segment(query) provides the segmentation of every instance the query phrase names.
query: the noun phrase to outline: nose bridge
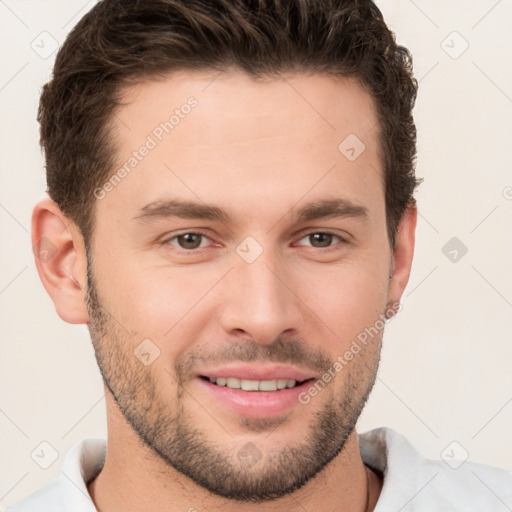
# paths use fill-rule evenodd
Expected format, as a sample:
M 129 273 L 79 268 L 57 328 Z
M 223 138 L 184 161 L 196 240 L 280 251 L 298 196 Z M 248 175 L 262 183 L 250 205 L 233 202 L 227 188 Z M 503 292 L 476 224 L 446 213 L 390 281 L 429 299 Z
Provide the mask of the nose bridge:
M 223 307 L 222 320 L 224 329 L 228 333 L 242 330 L 249 334 L 254 341 L 261 343 L 270 343 L 284 331 L 298 329 L 301 316 L 297 299 L 288 287 L 292 288 L 288 272 L 282 271 L 285 267 L 274 251 L 264 250 L 253 260 L 245 256 L 256 249 L 249 244 L 249 251 L 243 252 L 248 247 L 241 243 L 237 252 L 241 250 L 241 257 L 238 253 L 235 258 L 234 269 L 228 274 L 227 292 L 223 299 Z

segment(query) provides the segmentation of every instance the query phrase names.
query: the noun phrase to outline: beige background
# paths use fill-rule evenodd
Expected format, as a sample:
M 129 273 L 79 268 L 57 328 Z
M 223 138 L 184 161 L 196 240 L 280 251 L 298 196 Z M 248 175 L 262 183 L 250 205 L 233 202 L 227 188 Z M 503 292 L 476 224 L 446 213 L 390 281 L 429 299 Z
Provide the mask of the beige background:
M 401 431 L 424 456 L 438 459 L 449 444 L 456 457 L 467 454 L 473 460 L 512 469 L 512 348 L 511 337 L 512 289 L 512 82 L 512 0 L 478 0 L 380 0 L 379 4 L 391 28 L 415 56 L 415 72 L 421 86 L 416 112 L 419 141 L 418 175 L 426 178 L 418 194 L 420 214 L 415 262 L 400 315 L 389 324 L 385 335 L 382 363 L 376 387 L 359 424 L 359 432 L 382 425 Z M 30 44 L 51 50 L 52 38 L 61 43 L 70 29 L 94 3 L 81 0 L 5 0 L 0 3 L 0 43 L 2 63 L 0 70 L 0 161 L 1 167 L 0 206 L 1 239 L 0 264 L 0 509 L 22 498 L 57 475 L 64 455 L 76 441 L 86 436 L 105 436 L 105 412 L 102 386 L 85 326 L 72 326 L 61 321 L 39 280 L 33 260 L 29 234 L 31 210 L 45 188 L 43 163 L 38 144 L 38 126 L 35 120 L 40 86 L 48 79 L 55 54 L 39 56 Z M 60 455 L 47 470 L 40 468 L 30 456 L 43 440 L 50 444 Z M 454 263 L 441 250 L 453 236 L 467 247 L 469 252 Z

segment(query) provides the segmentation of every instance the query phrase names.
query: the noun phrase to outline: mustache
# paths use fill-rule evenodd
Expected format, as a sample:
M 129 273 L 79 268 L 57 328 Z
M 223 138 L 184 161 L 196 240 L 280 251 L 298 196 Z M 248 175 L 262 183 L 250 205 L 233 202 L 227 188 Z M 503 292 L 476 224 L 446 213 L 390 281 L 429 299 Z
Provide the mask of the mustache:
M 210 364 L 263 361 L 295 365 L 299 367 L 317 372 L 325 372 L 332 366 L 332 362 L 327 353 L 320 349 L 314 349 L 300 339 L 287 339 L 280 337 L 269 344 L 262 345 L 253 340 L 233 340 L 226 345 L 215 350 L 211 350 L 204 346 L 191 353 L 180 354 L 177 358 L 174 365 L 175 374 L 181 382 L 198 366 L 206 366 Z

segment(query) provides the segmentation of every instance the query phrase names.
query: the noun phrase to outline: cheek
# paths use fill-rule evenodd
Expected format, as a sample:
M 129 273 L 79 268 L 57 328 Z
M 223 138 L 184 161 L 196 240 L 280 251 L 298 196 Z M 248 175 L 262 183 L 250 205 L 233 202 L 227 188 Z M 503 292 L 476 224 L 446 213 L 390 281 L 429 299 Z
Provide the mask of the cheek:
M 338 354 L 356 338 L 358 334 L 373 325 L 386 308 L 388 285 L 387 270 L 386 263 L 373 261 L 372 264 L 352 264 L 333 269 L 327 271 L 309 272 L 307 281 L 302 283 L 298 294 L 313 313 L 315 318 L 312 325 L 317 326 L 323 324 L 322 330 L 332 341 L 333 351 Z
M 148 338 L 156 342 L 162 350 L 178 353 L 201 329 L 202 322 L 198 319 L 208 302 L 207 297 L 210 291 L 218 282 L 224 272 L 218 272 L 212 266 L 208 271 L 189 268 L 171 268 L 163 266 L 146 267 L 142 264 L 135 266 L 122 277 L 119 272 L 117 284 L 110 289 L 110 294 L 115 301 L 112 312 L 127 329 L 135 336 L 142 339 Z

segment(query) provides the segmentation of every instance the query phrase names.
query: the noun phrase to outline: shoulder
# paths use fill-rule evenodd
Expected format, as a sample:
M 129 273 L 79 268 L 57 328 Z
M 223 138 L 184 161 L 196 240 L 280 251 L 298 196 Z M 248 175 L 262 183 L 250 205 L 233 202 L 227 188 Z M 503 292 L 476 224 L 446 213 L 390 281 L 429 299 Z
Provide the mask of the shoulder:
M 467 460 L 457 460 L 452 451 L 444 454 L 444 459 L 434 460 L 423 458 L 403 435 L 387 427 L 382 427 L 359 435 L 361 455 L 366 464 L 381 471 L 384 476 L 384 483 L 375 512 L 396 509 L 404 512 L 441 511 L 488 512 L 508 510 L 512 509 L 512 472 L 507 470 Z
M 97 512 L 88 493 L 87 484 L 101 469 L 104 462 L 106 446 L 106 440 L 99 438 L 86 438 L 76 443 L 67 453 L 61 468 L 60 475 L 45 486 L 17 503 L 6 509 L 7 512 Z
M 5 512 L 33 512 L 37 511 L 46 512 L 59 512 L 64 511 L 63 504 L 60 498 L 62 485 L 61 476 L 59 476 L 42 488 L 35 492 L 8 508 L 7 508 Z

